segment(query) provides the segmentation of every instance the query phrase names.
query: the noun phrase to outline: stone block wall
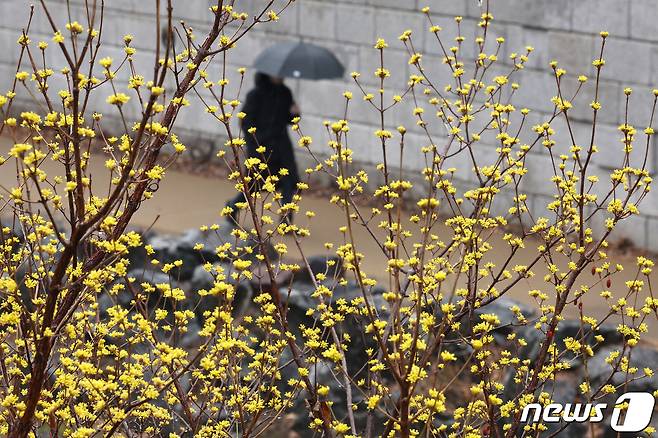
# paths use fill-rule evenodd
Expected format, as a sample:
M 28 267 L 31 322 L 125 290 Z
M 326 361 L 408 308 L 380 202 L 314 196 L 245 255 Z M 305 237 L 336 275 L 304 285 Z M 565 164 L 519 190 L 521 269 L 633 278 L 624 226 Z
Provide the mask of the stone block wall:
M 655 0 L 490 0 L 494 18 L 493 37 L 504 37 L 506 41 L 499 55 L 501 72 L 510 67 L 508 55 L 531 44 L 535 49 L 525 70 L 513 77 L 521 86 L 514 101 L 517 108 L 526 107 L 532 110 L 522 141 L 530 140 L 530 126 L 548 119 L 552 110 L 551 97 L 557 93 L 548 63 L 556 59 L 568 72 L 565 89 L 575 90 L 579 73 L 594 77 L 591 61 L 598 55 L 601 29 L 609 32 L 599 97 L 604 106 L 599 115 L 600 124 L 596 142 L 600 150 L 594 161 L 593 172 L 604 177 L 620 154 L 618 125 L 625 119 L 624 87 L 634 88 L 628 120 L 641 131 L 648 124 L 653 96 L 650 91 L 658 84 L 658 4 Z M 387 39 L 386 63 L 392 74 L 388 82 L 392 93 L 404 90 L 410 70 L 406 51 L 397 36 L 407 29 L 413 30 L 414 46 L 424 52 L 424 63 L 437 84 L 447 84 L 451 77 L 435 39 L 428 31 L 428 24 L 420 9 L 430 5 L 434 22 L 443 27 L 443 35 L 448 45 L 456 32 L 455 15 L 463 15 L 462 32 L 472 45 L 481 11 L 477 0 L 297 0 L 282 16 L 278 23 L 260 26 L 238 43 L 241 48 L 230 54 L 228 60 L 231 77 L 237 78 L 236 68 L 250 65 L 261 50 L 278 41 L 301 39 L 331 48 L 349 71 L 361 71 L 364 84 L 372 88 L 377 84 L 373 73 L 379 62 L 373 43 L 378 36 Z M 350 89 L 357 98 L 352 101 L 350 141 L 356 157 L 363 165 L 372 166 L 382 159 L 374 134 L 379 118 L 359 97 L 359 93 L 347 73 L 343 81 L 289 81 L 304 114 L 303 130 L 316 138 L 314 147 L 321 154 L 326 135 L 322 120 L 341 118 L 344 110 L 343 92 Z M 105 36 L 106 46 L 104 55 L 120 58 L 122 35 L 132 33 L 140 52 L 135 61 L 149 71 L 155 38 L 154 2 L 141 0 L 108 0 L 106 4 Z M 0 0 L 0 43 L 3 49 L 0 59 L 0 89 L 5 90 L 11 86 L 17 60 L 16 38 L 27 20 L 29 4 L 27 0 Z M 658 252 L 658 190 L 653 190 L 643 204 L 641 217 L 635 218 L 621 227 L 615 238 L 629 240 L 640 247 Z M 419 149 L 429 142 L 416 125 L 412 113 L 414 105 L 408 100 L 386 115 L 390 129 L 402 123 L 409 129 L 404 167 L 410 177 L 425 164 Z M 548 183 L 550 158 L 545 150 L 537 149 L 528 161 L 529 175 L 523 188 L 529 195 L 533 213 L 543 214 L 552 191 Z M 221 128 L 208 114 L 184 109 L 177 127 L 186 131 L 196 145 L 221 144 Z M 573 128 L 578 144 L 586 144 L 589 134 L 594 87 L 591 79 L 574 102 Z M 173 0 L 177 17 L 202 32 L 208 25 L 209 0 Z M 36 7 L 31 40 L 50 40 L 51 34 L 43 13 Z M 560 119 L 555 123 L 557 150 L 566 150 L 572 143 L 565 125 Z M 463 187 L 468 187 L 473 178 L 467 161 L 456 156 L 454 167 L 461 167 L 457 175 Z M 67 21 L 64 0 L 47 0 L 59 24 Z M 237 0 L 235 9 L 251 11 L 267 3 L 263 0 Z M 478 152 L 484 161 L 494 154 L 495 145 L 484 143 Z M 434 123 L 431 131 L 437 143 L 446 138 L 441 125 Z M 80 17 L 82 0 L 73 0 L 72 15 Z M 652 172 L 658 168 L 658 159 L 653 144 L 650 162 Z M 52 60 L 55 66 L 64 65 L 55 55 Z M 193 107 L 200 104 L 199 97 L 192 96 Z M 300 163 L 308 162 L 308 157 L 300 156 Z M 244 87 L 252 86 L 250 77 Z

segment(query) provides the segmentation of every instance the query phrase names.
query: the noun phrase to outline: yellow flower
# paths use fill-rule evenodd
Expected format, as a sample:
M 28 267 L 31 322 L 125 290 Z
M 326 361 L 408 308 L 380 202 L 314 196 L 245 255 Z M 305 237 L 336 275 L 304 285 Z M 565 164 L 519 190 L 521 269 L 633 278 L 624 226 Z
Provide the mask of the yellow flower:
M 385 40 L 380 38 L 381 39 L 378 39 L 374 47 L 375 49 L 379 49 L 380 50 L 388 47 L 388 46 Z
M 115 93 L 117 94 L 110 95 L 106 100 L 107 103 L 116 105 L 120 106 L 123 104 L 127 103 L 130 99 L 130 97 L 124 93 Z
M 155 166 L 146 172 L 146 176 L 150 178 L 150 179 L 159 180 L 164 176 L 165 170 L 165 169 L 158 165 L 155 165 Z
M 84 29 L 82 25 L 76 21 L 72 22 L 70 22 L 66 24 L 66 29 L 67 29 L 73 34 L 77 34 L 82 33 Z
M 111 57 L 103 57 L 99 62 L 101 66 L 107 69 L 109 69 L 112 64 L 113 60 Z
M 64 42 L 64 38 L 62 34 L 58 31 L 54 33 L 53 40 L 54 42 L 59 44 Z
M 154 96 L 158 96 L 162 94 L 164 91 L 164 87 L 154 86 L 152 87 L 151 88 L 151 92 Z

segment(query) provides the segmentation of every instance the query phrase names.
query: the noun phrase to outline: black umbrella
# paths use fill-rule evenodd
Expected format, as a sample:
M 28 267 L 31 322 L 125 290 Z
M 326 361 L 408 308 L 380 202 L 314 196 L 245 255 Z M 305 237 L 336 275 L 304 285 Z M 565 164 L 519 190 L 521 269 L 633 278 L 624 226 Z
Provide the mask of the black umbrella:
M 344 68 L 332 52 L 325 48 L 308 43 L 300 42 L 283 42 L 272 46 L 262 52 L 254 62 L 254 69 L 272 76 L 297 78 L 317 80 L 324 79 L 339 78 L 343 76 Z

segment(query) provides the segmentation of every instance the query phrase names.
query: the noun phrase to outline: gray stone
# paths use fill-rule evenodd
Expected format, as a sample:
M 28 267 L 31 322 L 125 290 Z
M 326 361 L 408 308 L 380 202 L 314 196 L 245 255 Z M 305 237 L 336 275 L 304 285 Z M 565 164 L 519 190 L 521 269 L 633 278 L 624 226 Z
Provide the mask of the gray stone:
M 632 84 L 649 84 L 650 78 L 652 73 L 651 68 L 652 53 L 653 45 L 649 43 L 611 37 L 606 40 L 604 52 L 604 59 L 606 59 L 606 63 L 601 72 L 603 78 L 620 80 L 623 86 L 632 86 Z
M 227 51 L 227 58 L 230 63 L 240 65 L 238 66 L 250 67 L 259 53 L 273 43 L 271 37 L 266 37 L 257 32 L 250 32 L 238 41 L 234 50 Z M 236 74 L 236 80 L 229 82 L 237 85 L 237 79 L 239 79 Z M 219 62 L 215 63 L 219 66 Z M 252 74 L 246 73 L 250 76 Z M 248 90 L 250 88 L 244 88 Z
M 631 377 L 626 384 L 625 391 L 652 392 L 658 389 L 658 383 L 654 377 L 644 377 L 643 369 L 646 368 L 654 369 L 658 360 L 658 351 L 654 349 L 645 347 L 635 347 L 630 354 L 630 363 L 631 367 L 638 367 L 638 371 L 637 375 Z M 605 360 L 612 351 L 617 351 L 622 352 L 621 346 L 615 346 L 603 348 L 594 355 L 588 362 L 588 370 L 591 380 L 597 385 L 605 384 L 608 382 L 614 385 L 620 385 L 627 381 L 626 374 L 624 371 L 614 369 L 612 365 L 607 363 Z M 628 357 L 628 349 L 623 355 Z M 642 377 L 638 379 L 633 379 L 633 377 Z M 613 365 L 620 359 L 618 358 Z
M 385 50 L 384 55 L 384 67 L 390 71 L 390 77 L 385 80 L 388 89 L 392 88 L 398 90 L 405 89 L 410 69 L 408 65 L 409 56 L 404 50 L 394 50 L 390 48 Z M 361 75 L 358 82 L 371 85 L 379 85 L 379 78 L 374 75 L 375 71 L 380 67 L 381 63 L 379 51 L 374 48 L 372 44 L 360 47 L 360 59 L 359 72 Z
M 562 373 L 553 381 L 549 381 L 543 386 L 542 391 L 547 392 L 551 397 L 554 403 L 564 404 L 573 403 L 579 399 L 578 388 L 579 381 L 577 376 L 572 373 Z M 548 429 L 545 433 L 547 437 L 555 433 L 571 436 L 582 436 L 586 434 L 589 426 L 585 423 L 567 423 L 563 422 L 553 423 L 547 423 L 543 423 Z
M 291 286 L 287 292 L 286 306 L 297 308 L 300 315 L 303 315 L 305 310 L 315 308 L 317 301 L 309 295 L 313 294 L 314 288 L 311 284 L 305 283 L 298 283 Z
M 312 256 L 307 258 L 308 268 L 303 267 L 302 271 L 294 275 L 294 281 L 308 283 L 312 283 L 311 275 L 315 276 L 322 273 L 327 279 L 334 280 L 342 276 L 344 272 L 342 264 L 342 259 L 336 256 L 328 256 L 320 255 L 318 256 Z
M 595 56 L 595 40 L 593 36 L 564 32 L 548 31 L 548 40 L 549 60 L 557 60 L 559 66 L 575 76 L 582 74 L 589 75 L 592 68 L 592 61 Z
M 419 0 L 419 9 L 425 6 L 429 6 L 431 13 L 450 17 L 459 16 L 465 16 L 467 13 L 467 2 L 450 0 L 437 0 L 427 1 Z
M 196 254 L 190 251 L 179 251 L 177 238 L 172 236 L 155 236 L 148 240 L 148 244 L 152 247 L 154 251 L 153 258 L 157 259 L 163 265 L 169 263 L 173 263 L 178 260 L 182 261 L 182 266 L 174 268 L 170 272 L 176 278 L 183 281 L 188 280 L 191 276 L 196 266 L 202 262 L 201 258 Z
M 655 99 L 652 86 L 631 85 L 633 92 L 629 98 L 628 119 L 628 123 L 635 127 L 637 131 L 634 144 L 635 146 L 631 156 L 635 158 L 631 163 L 640 167 L 644 157 L 647 136 L 643 131 L 650 123 L 653 105 Z M 622 123 L 624 123 L 626 98 L 622 90 L 620 94 L 620 108 L 622 112 Z M 656 122 L 658 114 L 658 105 L 653 118 L 653 126 L 656 127 Z M 621 131 L 618 136 L 622 138 Z M 655 136 L 652 140 L 655 144 Z M 653 150 L 653 142 L 650 149 Z
M 381 144 L 378 138 L 375 137 L 373 129 L 368 126 L 360 124 L 354 124 L 351 128 L 348 134 L 346 144 L 349 148 L 353 150 L 353 159 L 358 162 L 364 164 L 372 163 L 378 156 L 381 161 Z
M 212 273 L 207 271 L 203 265 L 200 265 L 195 268 L 192 276 L 190 280 L 190 288 L 192 291 L 205 290 L 212 288 L 215 278 Z
M 301 9 L 301 17 L 304 17 L 301 21 L 300 31 L 301 35 L 316 38 L 326 38 L 331 39 L 335 38 L 336 18 L 336 10 L 332 3 L 324 2 L 302 2 L 298 5 Z
M 358 71 L 360 62 L 359 54 L 360 52 L 360 46 L 352 44 L 348 44 L 338 41 L 334 42 L 328 42 L 321 44 L 332 52 L 345 68 L 345 72 L 342 79 L 335 79 L 331 82 L 338 82 L 347 87 L 352 85 L 353 81 L 350 75 L 352 71 Z M 297 81 L 299 84 L 305 81 Z
M 150 258 L 146 252 L 144 245 L 138 247 L 130 249 L 128 253 L 127 258 L 129 261 L 129 265 L 130 269 L 137 269 L 146 267 L 148 265 Z M 138 230 L 133 230 L 140 234 L 143 244 L 156 235 L 152 231 L 145 232 Z
M 417 6 L 417 0 L 367 0 L 369 4 L 381 8 L 401 9 L 406 10 L 414 10 Z
M 631 0 L 581 0 L 577 2 L 572 2 L 573 6 L 573 29 L 586 32 L 597 33 L 601 31 L 608 31 L 611 36 L 620 37 L 625 37 L 629 35 L 629 15 Z
M 544 195 L 551 195 L 556 192 L 557 188 L 555 184 L 551 180 L 559 170 L 557 167 L 559 164 L 559 159 L 555 158 L 555 170 L 554 167 L 554 161 L 547 155 L 532 155 L 526 159 L 525 166 L 528 171 L 522 180 L 520 186 L 521 190 L 528 193 Z
M 658 248 L 658 217 L 654 216 L 647 216 L 647 244 L 648 248 Z
M 507 48 L 506 57 L 503 61 L 509 64 L 511 62 L 507 57 L 511 52 L 515 52 L 520 55 L 526 53 L 526 46 L 534 47 L 534 51 L 528 55 L 528 60 L 525 64 L 526 68 L 541 69 L 547 69 L 551 59 L 549 55 L 549 36 L 554 32 L 549 32 L 529 26 L 520 24 L 507 24 L 506 44 Z
M 605 124 L 619 125 L 622 109 L 619 105 L 619 97 L 623 89 L 618 82 L 609 80 L 602 79 L 599 83 L 598 96 L 598 101 L 602 104 L 602 108 L 598 111 L 597 118 L 597 126 Z M 581 121 L 585 123 L 591 123 L 593 119 L 593 111 L 590 106 L 590 103 L 595 100 L 596 85 L 594 75 L 588 74 L 589 80 L 581 88 L 576 98 L 573 102 L 574 106 L 569 112 L 571 117 L 575 120 Z M 575 84 L 576 80 L 572 77 L 567 77 L 563 82 L 568 83 Z
M 621 141 L 624 137 L 623 133 L 614 126 L 608 125 L 600 125 L 597 129 L 595 136 L 595 144 L 598 148 L 598 152 L 593 155 L 592 161 L 599 165 L 604 169 L 610 171 L 616 168 L 623 167 L 625 155 L 624 150 L 624 145 Z M 610 187 L 610 178 L 606 176 L 605 180 L 602 184 L 606 189 Z M 588 134 L 587 141 L 581 141 L 581 145 L 588 145 L 590 141 Z
M 579 321 L 573 320 L 564 320 L 559 322 L 552 341 L 555 342 L 560 350 L 564 351 L 564 339 L 571 337 L 589 345 L 593 348 L 599 348 L 603 351 L 604 347 L 620 342 L 622 338 L 613 325 L 603 325 L 594 330 L 587 324 L 583 324 Z M 527 326 L 519 333 L 519 337 L 525 338 L 527 345 L 519 352 L 519 357 L 533 361 L 536 360 L 542 345 L 547 336 L 532 326 Z M 562 355 L 561 359 L 571 362 L 572 367 L 579 367 L 582 363 L 582 358 L 578 358 L 574 362 L 575 356 L 571 353 Z M 593 338 L 598 335 L 602 335 L 604 339 L 601 345 Z
M 392 10 L 382 9 L 375 15 L 376 38 L 382 38 L 387 42 L 389 47 L 400 50 L 404 49 L 404 45 L 398 38 L 405 30 L 412 30 L 411 36 L 414 46 L 418 49 L 422 48 L 429 27 L 426 22 L 425 18 L 422 14 Z
M 458 26 L 453 17 L 447 17 L 432 15 L 432 22 L 436 25 L 440 26 L 443 30 L 439 33 L 439 37 L 446 50 L 453 46 L 458 46 L 454 40 L 457 35 L 461 35 L 464 39 L 456 56 L 461 60 L 473 60 L 476 54 L 477 47 L 475 41 L 476 36 L 481 36 L 482 32 L 481 28 L 477 26 L 478 20 L 468 18 L 464 18 Z M 429 22 L 425 19 L 425 54 L 439 56 L 443 59 L 444 53 L 437 39 L 436 35 L 429 32 Z M 465 67 L 471 66 L 472 62 L 466 62 Z M 419 45 L 414 43 L 417 50 Z
M 521 85 L 516 94 L 515 102 L 523 102 L 524 106 L 530 109 L 547 112 L 552 111 L 553 105 L 551 98 L 557 95 L 557 91 L 554 77 L 552 72 L 544 71 L 539 72 L 530 70 L 522 72 L 515 80 Z
M 303 81 L 300 85 L 300 92 L 298 96 L 302 103 L 301 111 L 303 111 L 304 123 L 309 115 L 321 118 L 332 118 L 336 119 L 343 118 L 344 112 L 345 98 L 341 95 L 349 88 L 342 84 L 331 81 L 325 81 L 317 82 Z M 323 129 L 321 125 L 319 129 Z M 358 99 L 358 94 L 355 95 Z
M 522 0 L 510 0 L 506 1 L 489 1 L 490 12 L 494 15 L 494 25 L 498 21 L 518 23 L 544 29 L 561 29 L 566 30 L 571 29 L 571 22 L 575 3 L 568 0 L 540 0 L 529 2 Z M 469 11 L 469 15 L 479 18 L 485 7 L 479 7 L 477 1 L 467 1 Z
M 634 0 L 630 2 L 630 34 L 632 38 L 647 40 L 658 41 L 658 35 L 656 32 L 655 24 L 658 20 L 658 8 L 656 4 L 653 0 Z
M 251 303 L 254 293 L 252 285 L 247 281 L 243 279 L 237 282 L 230 276 L 233 271 L 231 265 L 218 263 L 212 266 L 212 272 L 208 272 L 203 265 L 197 266 L 189 282 L 189 288 L 188 297 L 190 300 L 189 305 L 196 314 L 197 324 L 202 325 L 208 315 L 207 312 L 212 312 L 217 306 L 229 304 L 224 296 L 208 295 L 200 295 L 200 291 L 210 291 L 213 287 L 216 281 L 215 272 L 221 272 L 227 283 L 232 284 L 235 289 L 233 300 L 230 304 L 234 315 L 243 315 Z
M 337 18 L 336 35 L 337 40 L 359 44 L 374 44 L 375 38 L 374 26 L 375 16 L 375 11 L 371 8 L 362 6 L 346 5 L 336 5 Z
M 171 310 L 175 307 L 173 301 L 169 298 L 165 298 L 162 293 L 157 287 L 158 284 L 164 284 L 169 285 L 173 288 L 181 287 L 181 285 L 174 277 L 159 271 L 144 268 L 140 269 L 134 269 L 128 272 L 128 278 L 134 278 L 135 280 L 132 284 L 133 293 L 124 292 L 118 297 L 118 302 L 127 307 L 135 299 L 140 301 L 148 308 L 149 312 L 153 312 L 157 309 L 162 309 Z M 101 300 L 103 304 L 101 306 L 111 305 L 117 298 L 111 299 L 106 296 L 102 296 Z M 145 292 L 141 285 L 146 282 L 157 288 L 152 292 Z M 189 306 L 189 300 L 184 303 Z M 191 298 L 188 292 L 187 297 Z
M 478 308 L 473 312 L 477 315 L 495 314 L 500 321 L 499 329 L 519 324 L 516 314 L 510 309 L 515 306 L 519 307 L 522 314 L 528 319 L 530 319 L 536 316 L 536 312 L 533 308 L 505 297 L 500 297 L 485 306 Z
M 284 12 L 279 15 L 279 21 L 268 23 L 263 29 L 268 33 L 291 35 L 298 35 L 300 31 L 300 24 L 301 20 L 300 15 L 302 8 L 293 6 L 287 8 Z M 265 5 L 261 3 L 260 8 L 263 8 Z
M 514 306 L 518 306 L 523 316 L 529 320 L 535 319 L 536 315 L 535 310 L 523 304 L 504 297 L 500 297 L 486 306 L 475 309 L 473 319 L 468 323 L 476 324 L 481 322 L 480 315 L 493 314 L 497 316 L 500 322 L 498 326 L 493 332 L 494 337 L 500 345 L 507 345 L 507 335 L 516 332 L 518 327 L 525 325 L 519 321 L 516 315 L 511 309 Z

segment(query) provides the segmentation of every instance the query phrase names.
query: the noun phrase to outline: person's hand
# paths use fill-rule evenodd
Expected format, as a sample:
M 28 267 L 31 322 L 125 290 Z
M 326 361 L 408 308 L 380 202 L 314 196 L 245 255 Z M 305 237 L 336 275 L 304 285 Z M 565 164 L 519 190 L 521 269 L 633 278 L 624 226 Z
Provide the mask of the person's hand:
M 293 103 L 293 104 L 290 109 L 291 114 L 300 115 L 301 115 L 301 112 L 299 107 L 297 103 Z

